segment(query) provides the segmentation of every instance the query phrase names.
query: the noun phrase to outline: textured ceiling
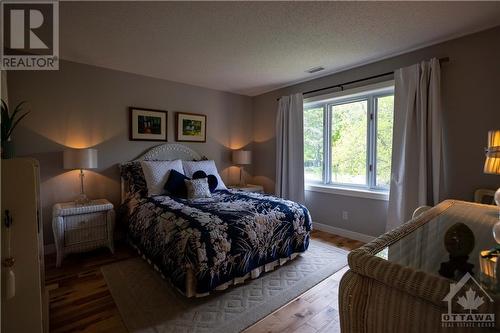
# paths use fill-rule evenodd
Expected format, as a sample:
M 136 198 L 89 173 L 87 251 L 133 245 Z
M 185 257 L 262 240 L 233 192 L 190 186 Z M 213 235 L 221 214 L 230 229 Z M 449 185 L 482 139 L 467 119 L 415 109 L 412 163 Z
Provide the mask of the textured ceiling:
M 320 76 L 465 34 L 500 25 L 500 2 L 229 2 L 60 2 L 60 52 L 62 58 L 78 62 L 251 96 L 260 94 L 286 85 Z M 325 66 L 325 71 L 313 74 L 304 72 L 315 66 Z

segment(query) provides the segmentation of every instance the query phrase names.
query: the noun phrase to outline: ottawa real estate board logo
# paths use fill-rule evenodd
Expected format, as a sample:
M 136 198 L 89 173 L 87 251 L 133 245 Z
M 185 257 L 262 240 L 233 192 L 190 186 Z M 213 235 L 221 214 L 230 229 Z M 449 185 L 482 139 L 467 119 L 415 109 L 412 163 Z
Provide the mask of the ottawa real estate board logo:
M 450 291 L 442 301 L 447 302 L 448 312 L 441 315 L 442 327 L 469 327 L 484 328 L 495 327 L 495 314 L 493 310 L 493 300 L 490 296 L 474 278 L 468 272 L 456 283 L 450 283 Z
M 0 70 L 59 70 L 59 7 L 57 1 L 10 1 L 2 0 L 1 5 L 2 30 L 1 35 Z

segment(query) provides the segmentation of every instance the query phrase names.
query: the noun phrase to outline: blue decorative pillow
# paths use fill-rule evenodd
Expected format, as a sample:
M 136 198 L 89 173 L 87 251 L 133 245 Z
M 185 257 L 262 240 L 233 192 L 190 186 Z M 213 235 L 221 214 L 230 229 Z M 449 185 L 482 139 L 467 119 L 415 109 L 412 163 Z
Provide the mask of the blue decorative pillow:
M 193 179 L 207 178 L 208 183 L 210 192 L 213 193 L 217 187 L 218 185 L 218 181 L 216 176 L 214 175 L 207 175 L 203 170 L 199 170 L 195 172 L 194 172 L 192 176 L 192 180 Z
M 192 179 L 196 179 L 205 178 L 207 177 L 207 174 L 202 170 L 197 170 L 199 171 L 194 172 L 192 176 Z
M 187 177 L 183 174 L 177 171 L 172 169 L 166 182 L 164 188 L 169 194 L 175 196 L 185 198 L 187 197 L 187 189 L 184 180 L 189 179 L 188 177 Z
M 214 175 L 208 175 L 207 177 L 210 191 L 213 192 L 217 189 L 218 184 L 218 180 L 216 176 Z

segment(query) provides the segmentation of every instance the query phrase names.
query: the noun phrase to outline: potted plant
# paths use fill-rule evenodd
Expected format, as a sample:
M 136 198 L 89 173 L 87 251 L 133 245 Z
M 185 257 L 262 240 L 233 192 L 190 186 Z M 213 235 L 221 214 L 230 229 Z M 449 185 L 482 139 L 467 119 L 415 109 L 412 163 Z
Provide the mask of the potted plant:
M 7 105 L 2 98 L 1 103 L 1 155 L 2 159 L 8 159 L 13 157 L 14 153 L 13 144 L 11 140 L 11 136 L 14 130 L 19 123 L 30 111 L 25 112 L 24 114 L 20 115 L 20 113 L 23 109 L 24 102 L 19 103 L 15 108 L 11 115 Z

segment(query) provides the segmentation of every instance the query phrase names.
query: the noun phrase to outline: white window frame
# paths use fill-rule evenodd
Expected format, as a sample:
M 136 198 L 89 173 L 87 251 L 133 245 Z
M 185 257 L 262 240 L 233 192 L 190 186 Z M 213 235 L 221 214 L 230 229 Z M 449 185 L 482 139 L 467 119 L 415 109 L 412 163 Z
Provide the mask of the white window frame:
M 308 98 L 304 100 L 304 109 L 315 108 L 313 107 L 323 108 L 323 181 L 314 181 L 308 180 L 306 183 L 306 190 L 375 199 L 388 200 L 389 188 L 377 186 L 376 181 L 377 160 L 376 155 L 376 140 L 378 112 L 377 103 L 377 98 L 394 95 L 394 81 L 392 80 L 356 88 Z M 349 103 L 362 100 L 367 100 L 367 129 L 366 142 L 367 146 L 366 185 L 361 185 L 345 183 L 335 183 L 331 181 L 331 124 L 332 106 Z

